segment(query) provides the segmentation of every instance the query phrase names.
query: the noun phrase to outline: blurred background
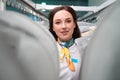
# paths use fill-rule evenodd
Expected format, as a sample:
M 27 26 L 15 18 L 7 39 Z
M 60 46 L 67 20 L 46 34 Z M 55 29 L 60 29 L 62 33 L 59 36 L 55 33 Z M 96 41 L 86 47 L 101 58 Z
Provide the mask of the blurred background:
M 99 18 L 99 14 L 107 7 L 112 4 L 115 0 L 0 0 L 0 10 L 2 11 L 9 10 L 13 11 L 18 12 L 27 16 L 31 19 L 39 24 L 43 24 L 47 29 L 49 28 L 48 19 L 48 15 L 51 9 L 52 9 L 57 6 L 63 5 L 67 5 L 70 6 L 76 11 L 77 15 L 77 19 L 79 27 L 81 31 L 81 32 L 87 34 L 85 33 L 89 31 L 91 32 L 90 30 L 92 29 L 92 31 L 96 28 L 96 22 L 97 22 Z

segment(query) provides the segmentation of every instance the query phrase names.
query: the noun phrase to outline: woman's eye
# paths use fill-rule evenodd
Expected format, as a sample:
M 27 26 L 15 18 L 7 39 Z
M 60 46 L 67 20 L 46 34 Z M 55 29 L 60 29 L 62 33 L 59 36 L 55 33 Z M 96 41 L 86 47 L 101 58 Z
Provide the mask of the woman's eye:
M 65 22 L 70 23 L 71 23 L 71 20 L 68 20 Z
M 55 24 L 60 24 L 60 22 L 55 22 Z

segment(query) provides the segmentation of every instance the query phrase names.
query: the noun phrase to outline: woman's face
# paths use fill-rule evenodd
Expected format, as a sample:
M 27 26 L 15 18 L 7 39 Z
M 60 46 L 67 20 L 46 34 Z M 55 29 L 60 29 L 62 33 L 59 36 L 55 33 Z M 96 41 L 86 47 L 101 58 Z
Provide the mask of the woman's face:
M 53 32 L 54 30 L 59 39 L 63 41 L 67 41 L 71 39 L 74 31 L 75 26 L 76 26 L 72 16 L 68 11 L 64 10 L 61 10 L 55 13 L 57 14 L 54 15 L 53 22 Z

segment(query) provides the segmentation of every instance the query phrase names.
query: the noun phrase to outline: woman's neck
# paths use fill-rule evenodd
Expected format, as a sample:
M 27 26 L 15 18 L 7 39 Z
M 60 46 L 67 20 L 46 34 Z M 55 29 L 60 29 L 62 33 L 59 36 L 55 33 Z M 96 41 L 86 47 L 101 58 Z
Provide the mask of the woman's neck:
M 65 42 L 64 42 L 59 39 L 58 38 L 58 42 L 60 45 L 65 47 L 68 48 L 74 44 L 74 39 L 73 38 L 69 40 Z

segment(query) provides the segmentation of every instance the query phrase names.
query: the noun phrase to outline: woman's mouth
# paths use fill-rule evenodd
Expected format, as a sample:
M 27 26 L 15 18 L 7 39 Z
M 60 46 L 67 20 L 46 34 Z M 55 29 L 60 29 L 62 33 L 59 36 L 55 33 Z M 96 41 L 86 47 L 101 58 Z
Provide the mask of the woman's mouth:
M 64 35 L 65 35 L 69 32 L 67 31 L 62 31 L 61 33 Z

